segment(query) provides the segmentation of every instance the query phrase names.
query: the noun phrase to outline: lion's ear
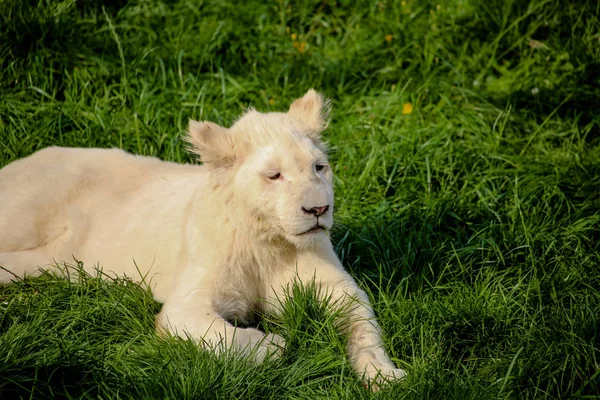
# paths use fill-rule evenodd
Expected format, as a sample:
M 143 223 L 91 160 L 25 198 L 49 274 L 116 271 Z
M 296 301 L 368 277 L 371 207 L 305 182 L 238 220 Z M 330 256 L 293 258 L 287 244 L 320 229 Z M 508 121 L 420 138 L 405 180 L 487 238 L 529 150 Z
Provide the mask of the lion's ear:
M 184 140 L 190 144 L 190 151 L 198 156 L 205 165 L 218 168 L 221 167 L 228 167 L 233 165 L 235 161 L 235 155 L 233 143 L 230 135 L 228 129 L 212 122 L 190 120 L 188 130 Z
M 295 100 L 291 105 L 289 110 L 289 114 L 302 121 L 308 129 L 307 135 L 316 139 L 317 139 L 322 131 L 327 127 L 330 109 L 330 102 L 313 89 L 309 89 L 304 96 Z

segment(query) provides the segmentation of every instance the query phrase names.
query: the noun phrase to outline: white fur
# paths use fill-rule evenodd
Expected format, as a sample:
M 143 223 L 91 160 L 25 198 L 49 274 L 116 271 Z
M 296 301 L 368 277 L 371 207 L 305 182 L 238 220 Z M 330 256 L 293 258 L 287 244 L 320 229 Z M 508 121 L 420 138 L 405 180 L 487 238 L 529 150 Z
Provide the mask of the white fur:
M 225 345 L 251 352 L 260 360 L 268 353 L 279 351 L 284 342 L 278 335 L 267 335 L 255 329 L 234 328 L 227 320 L 234 318 L 245 319 L 254 309 L 277 314 L 276 299 L 284 297 L 284 288 L 295 279 L 306 282 L 314 278 L 340 304 L 358 300 L 347 312 L 348 352 L 355 371 L 376 385 L 383 378 L 401 378 L 405 371 L 396 368 L 383 349 L 380 332 L 367 297 L 341 265 L 334 252 L 327 232 L 332 226 L 333 201 L 332 174 L 319 135 L 327 123 L 328 104 L 312 89 L 294 102 L 287 113 L 260 113 L 250 109 L 229 130 L 214 123 L 191 121 L 187 140 L 205 165 L 182 165 L 129 154 L 120 150 L 48 148 L 6 166 L 0 172 L 0 264 L 12 273 L 0 269 L 0 282 L 8 283 L 15 276 L 35 275 L 39 266 L 52 267 L 54 261 L 82 260 L 90 271 L 96 263 L 106 271 L 135 278 L 145 274 L 157 300 L 165 303 L 156 321 L 158 331 L 191 337 L 216 350 Z M 304 210 L 326 206 L 330 208 L 319 217 Z M 317 221 L 324 229 L 306 233 Z

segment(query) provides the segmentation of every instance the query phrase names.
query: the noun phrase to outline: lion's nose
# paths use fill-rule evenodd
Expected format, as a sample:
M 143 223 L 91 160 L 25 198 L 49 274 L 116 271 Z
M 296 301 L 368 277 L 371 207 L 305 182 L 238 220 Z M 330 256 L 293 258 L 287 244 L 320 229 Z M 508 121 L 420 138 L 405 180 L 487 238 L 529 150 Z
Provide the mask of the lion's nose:
M 302 210 L 306 213 L 316 215 L 314 216 L 319 217 L 321 216 L 327 212 L 329 208 L 329 205 L 319 207 L 315 207 L 308 209 L 302 206 Z

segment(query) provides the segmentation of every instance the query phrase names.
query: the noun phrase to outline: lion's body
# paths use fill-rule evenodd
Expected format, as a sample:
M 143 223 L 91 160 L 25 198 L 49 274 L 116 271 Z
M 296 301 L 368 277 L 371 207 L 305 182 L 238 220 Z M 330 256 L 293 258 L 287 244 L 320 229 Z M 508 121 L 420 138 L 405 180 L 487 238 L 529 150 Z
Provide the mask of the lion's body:
M 227 320 L 233 318 L 243 319 L 256 310 L 277 313 L 277 299 L 283 298 L 286 286 L 296 279 L 305 282 L 313 279 L 342 304 L 357 299 L 361 304 L 348 308 L 349 354 L 354 368 L 368 379 L 375 379 L 379 370 L 384 377 L 401 377 L 404 371 L 396 369 L 383 350 L 379 330 L 366 296 L 340 265 L 326 231 L 331 228 L 333 203 L 332 176 L 318 135 L 324 126 L 322 97 L 310 90 L 303 98 L 296 100 L 288 113 L 261 114 L 251 110 L 229 130 L 210 123 L 191 122 L 188 140 L 206 165 L 182 165 L 130 154 L 117 150 L 48 148 L 0 169 L 0 267 L 0 283 L 7 283 L 16 276 L 35 275 L 39 266 L 50 267 L 56 263 L 80 261 L 91 271 L 98 265 L 107 273 L 144 281 L 151 288 L 156 299 L 165 303 L 157 319 L 157 329 L 196 339 L 212 348 L 222 344 L 246 350 L 256 347 L 259 358 L 278 350 L 284 339 L 252 329 L 236 329 Z
M 142 272 L 152 281 L 153 293 L 160 302 L 165 300 L 175 278 L 187 261 L 186 240 L 192 209 L 193 196 L 202 197 L 205 171 L 203 167 L 163 162 L 155 158 L 135 156 L 120 150 L 48 148 L 0 169 L 0 243 L 0 254 L 24 252 L 40 258 L 40 267 L 56 263 L 80 261 L 91 271 L 97 263 L 107 272 L 139 279 Z M 22 271 L 13 269 L 19 275 L 37 265 L 25 263 Z

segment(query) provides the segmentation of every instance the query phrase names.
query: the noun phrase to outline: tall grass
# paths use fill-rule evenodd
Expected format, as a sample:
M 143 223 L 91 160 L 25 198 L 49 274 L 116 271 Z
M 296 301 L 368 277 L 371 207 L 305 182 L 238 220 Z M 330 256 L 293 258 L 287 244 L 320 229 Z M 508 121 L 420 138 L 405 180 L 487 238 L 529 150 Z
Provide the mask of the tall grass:
M 0 398 L 371 398 L 548 399 L 600 397 L 600 213 L 600 6 L 598 2 L 545 0 L 335 1 L 270 2 L 123 0 L 88 1 L 6 0 L 0 3 L 0 166 L 47 146 L 112 147 L 180 162 L 192 162 L 180 138 L 189 118 L 206 119 L 228 126 L 249 104 L 263 111 L 282 110 L 311 86 L 333 99 L 334 113 L 327 134 L 336 175 L 336 249 L 342 261 L 371 296 L 393 359 L 410 373 L 407 378 L 374 395 L 357 380 L 344 355 L 344 338 L 337 334 L 329 314 L 306 288 L 294 287 L 282 320 L 262 319 L 260 327 L 283 334 L 289 344 L 284 358 L 256 365 L 230 354 L 218 358 L 185 341 L 155 337 L 152 318 L 160 307 L 147 292 L 125 279 L 107 280 L 85 275 L 76 283 L 48 276 L 0 287 Z

